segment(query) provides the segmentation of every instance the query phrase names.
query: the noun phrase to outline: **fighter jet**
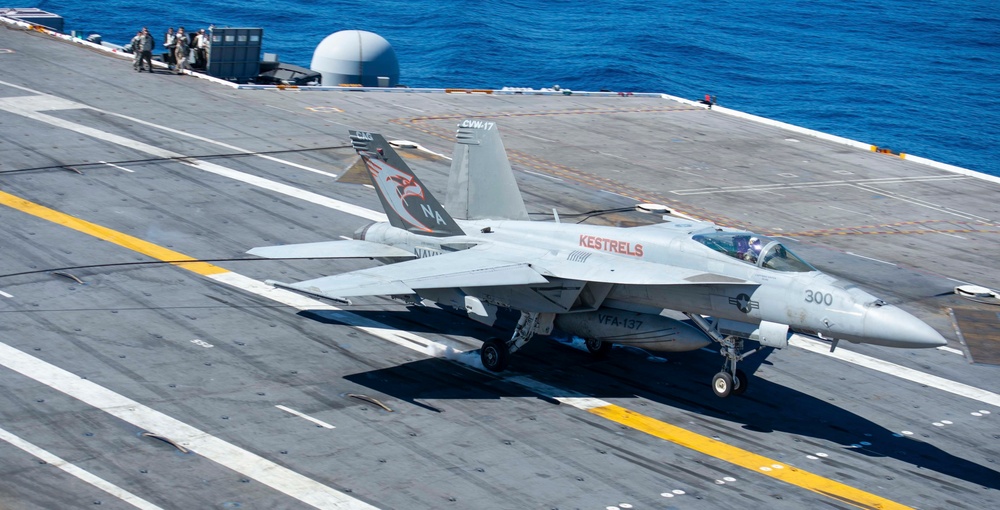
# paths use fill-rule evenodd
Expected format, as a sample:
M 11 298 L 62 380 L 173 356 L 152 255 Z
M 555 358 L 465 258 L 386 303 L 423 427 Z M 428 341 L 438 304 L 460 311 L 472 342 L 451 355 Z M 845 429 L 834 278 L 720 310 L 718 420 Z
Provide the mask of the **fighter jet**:
M 520 318 L 510 339 L 489 338 L 479 351 L 486 370 L 504 371 L 512 355 L 534 337 L 558 330 L 584 339 L 589 351 L 604 356 L 613 344 L 636 346 L 651 351 L 674 352 L 697 350 L 717 341 L 725 362 L 710 386 L 720 398 L 745 392 L 748 376 L 736 366 L 740 360 L 766 347 L 785 348 L 793 332 L 830 340 L 834 349 L 839 340 L 904 348 L 929 348 L 947 344 L 941 335 L 919 319 L 851 284 L 818 271 L 775 238 L 666 214 L 662 223 L 628 228 L 530 220 L 495 122 L 468 119 L 459 124 L 445 207 L 438 202 L 381 134 L 350 130 L 351 143 L 360 156 L 389 220 L 364 226 L 349 240 L 254 248 L 247 253 L 268 258 L 373 258 L 386 265 L 294 283 L 268 282 L 275 286 L 343 303 L 349 297 L 383 295 L 414 303 L 427 300 L 466 311 L 470 318 L 492 326 L 500 308 L 520 311 Z M 744 349 L 747 340 L 757 343 L 754 349 Z

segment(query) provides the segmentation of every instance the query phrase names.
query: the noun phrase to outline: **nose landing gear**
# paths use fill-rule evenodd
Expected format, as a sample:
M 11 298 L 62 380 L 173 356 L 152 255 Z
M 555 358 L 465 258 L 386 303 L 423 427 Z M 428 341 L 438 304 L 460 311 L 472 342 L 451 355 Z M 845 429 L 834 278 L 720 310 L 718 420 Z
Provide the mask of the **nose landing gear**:
M 719 397 L 725 398 L 731 395 L 742 395 L 748 387 L 748 377 L 745 372 L 737 368 L 737 363 L 748 356 L 758 352 L 760 347 L 751 351 L 743 352 L 743 339 L 732 336 L 723 336 L 705 319 L 697 314 L 685 313 L 697 327 L 707 334 L 721 345 L 720 353 L 725 359 L 721 371 L 713 377 L 711 385 L 714 393 Z

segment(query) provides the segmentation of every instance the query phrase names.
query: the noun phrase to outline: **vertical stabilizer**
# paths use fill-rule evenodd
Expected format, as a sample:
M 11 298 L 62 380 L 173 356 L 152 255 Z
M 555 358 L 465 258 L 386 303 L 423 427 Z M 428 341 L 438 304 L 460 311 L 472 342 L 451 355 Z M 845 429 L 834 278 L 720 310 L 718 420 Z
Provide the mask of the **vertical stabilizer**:
M 497 219 L 528 220 L 529 218 L 495 122 L 469 119 L 461 122 L 458 127 L 457 137 L 449 179 L 446 207 L 457 219 Z
M 449 214 L 417 178 L 410 168 L 380 134 L 351 130 L 350 135 L 353 146 L 364 162 L 391 225 L 417 234 L 433 236 L 445 236 L 464 235 L 463 231 Z

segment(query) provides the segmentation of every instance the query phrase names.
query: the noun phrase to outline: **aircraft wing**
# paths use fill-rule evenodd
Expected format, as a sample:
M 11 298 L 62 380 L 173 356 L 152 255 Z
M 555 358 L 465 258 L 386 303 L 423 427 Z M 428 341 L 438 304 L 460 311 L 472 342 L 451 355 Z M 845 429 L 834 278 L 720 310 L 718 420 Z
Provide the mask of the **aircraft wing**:
M 470 249 L 436 256 L 412 260 L 294 283 L 268 282 L 276 286 L 326 298 L 340 298 L 356 296 L 413 294 L 423 289 L 540 284 L 548 283 L 547 279 L 532 268 L 529 263 L 515 261 L 505 257 L 495 257 L 485 250 Z
M 541 275 L 571 280 L 619 284 L 620 285 L 647 285 L 652 286 L 675 285 L 759 285 L 753 282 L 708 272 L 600 253 L 587 251 L 575 251 L 568 254 L 564 252 L 550 253 L 532 261 L 532 265 Z
M 297 244 L 293 244 L 253 248 L 246 253 L 271 259 L 346 258 L 395 258 L 410 259 L 415 258 L 414 254 L 402 249 L 378 243 L 359 240 L 342 240 Z
M 632 286 L 695 285 L 758 285 L 752 282 L 711 273 L 592 252 L 547 252 L 543 255 L 520 257 L 507 251 L 476 248 L 293 283 L 267 282 L 275 286 L 308 294 L 333 299 L 359 296 L 416 294 L 422 289 L 531 285 L 549 283 L 548 276 L 569 280 L 600 282 Z M 309 243 L 313 245 L 293 245 L 285 251 L 279 247 L 257 248 L 248 253 L 284 257 L 298 253 L 314 255 L 328 252 L 326 245 L 343 243 L 337 241 L 329 243 Z M 350 251 L 346 248 L 338 252 L 342 254 Z

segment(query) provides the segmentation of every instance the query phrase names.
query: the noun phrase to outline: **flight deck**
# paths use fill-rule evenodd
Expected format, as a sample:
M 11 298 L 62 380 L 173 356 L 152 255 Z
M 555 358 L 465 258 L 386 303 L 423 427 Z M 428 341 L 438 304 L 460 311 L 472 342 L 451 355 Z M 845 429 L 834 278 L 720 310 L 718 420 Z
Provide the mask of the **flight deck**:
M 30 30 L 0 24 L 0 401 L 0 508 L 582 508 L 991 508 L 1000 496 L 1000 371 L 996 359 L 1000 306 L 954 294 L 958 285 L 1000 289 L 1000 179 L 892 154 L 741 114 L 656 94 L 517 93 L 497 91 L 242 89 L 196 76 L 133 72 L 129 56 L 116 56 Z M 373 266 L 370 260 L 266 260 L 244 254 L 252 247 L 340 239 L 385 216 L 372 187 L 337 179 L 359 161 L 347 130 L 382 132 L 435 194 L 444 196 L 457 123 L 469 117 L 497 122 L 531 218 L 625 226 L 661 221 L 658 216 L 627 211 L 638 203 L 660 203 L 686 215 L 775 237 L 820 270 L 855 283 L 925 321 L 950 341 L 944 348 L 916 350 L 827 342 L 799 337 L 791 347 L 750 357 L 741 365 L 755 380 L 742 396 L 716 399 L 708 382 L 724 360 L 710 348 L 666 356 L 620 347 L 596 360 L 574 339 L 534 339 L 500 375 L 482 370 L 477 350 L 486 338 L 511 334 L 513 315 L 488 328 L 455 311 L 366 297 L 346 306 L 271 288 L 263 280 L 297 281 Z

